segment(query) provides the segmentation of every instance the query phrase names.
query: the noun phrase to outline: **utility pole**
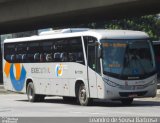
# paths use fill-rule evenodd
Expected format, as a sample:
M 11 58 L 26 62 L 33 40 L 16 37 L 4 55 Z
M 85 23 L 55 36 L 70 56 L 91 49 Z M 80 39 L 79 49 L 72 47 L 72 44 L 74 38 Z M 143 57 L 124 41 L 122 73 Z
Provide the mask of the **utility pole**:
M 0 50 L 0 84 L 3 84 L 3 78 L 2 65 L 2 44 L 1 40 L 2 42 L 1 38 L 1 34 L 0 37 L 0 45 L 1 43 Z

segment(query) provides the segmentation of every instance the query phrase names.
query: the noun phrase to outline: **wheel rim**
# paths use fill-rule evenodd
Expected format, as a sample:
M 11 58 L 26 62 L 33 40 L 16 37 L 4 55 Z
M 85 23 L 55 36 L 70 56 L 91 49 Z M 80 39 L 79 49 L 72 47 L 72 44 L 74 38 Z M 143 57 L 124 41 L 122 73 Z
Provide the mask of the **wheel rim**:
M 86 94 L 86 90 L 84 86 L 83 85 L 80 89 L 79 96 L 80 101 L 82 104 L 86 102 L 87 97 Z
M 28 96 L 29 100 L 32 100 L 33 99 L 33 95 L 34 93 L 32 88 L 29 84 L 28 91 Z

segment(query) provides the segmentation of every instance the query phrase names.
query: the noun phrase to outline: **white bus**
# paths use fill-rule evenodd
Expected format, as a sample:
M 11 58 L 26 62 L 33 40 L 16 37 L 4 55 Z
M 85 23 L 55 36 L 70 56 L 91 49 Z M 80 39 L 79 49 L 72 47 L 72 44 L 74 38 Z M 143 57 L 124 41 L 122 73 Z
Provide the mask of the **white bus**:
M 81 29 L 66 29 L 61 31 L 47 32 L 38 36 L 26 37 L 24 38 L 8 39 L 4 41 L 4 57 L 3 61 L 4 79 L 4 87 L 8 90 L 24 93 L 27 93 L 28 99 L 30 102 L 43 101 L 46 96 L 62 96 L 66 100 L 76 99 L 80 105 L 88 105 L 95 99 L 105 99 L 118 100 L 127 105 L 131 104 L 134 98 L 152 97 L 156 97 L 157 82 L 157 78 L 155 60 L 153 48 L 148 36 L 146 33 L 138 31 L 120 30 L 103 30 Z

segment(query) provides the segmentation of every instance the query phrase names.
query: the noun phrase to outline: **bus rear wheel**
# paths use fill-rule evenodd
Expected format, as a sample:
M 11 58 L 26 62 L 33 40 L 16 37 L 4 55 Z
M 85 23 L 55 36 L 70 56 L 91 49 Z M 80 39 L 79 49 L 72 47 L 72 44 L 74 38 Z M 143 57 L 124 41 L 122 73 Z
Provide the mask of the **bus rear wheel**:
M 124 105 L 131 105 L 133 101 L 133 98 L 128 98 L 126 99 L 121 99 L 121 103 Z
M 88 98 L 87 91 L 85 86 L 82 82 L 79 87 L 78 94 L 78 103 L 83 106 L 91 105 L 92 101 L 92 99 Z
M 45 96 L 43 95 L 39 95 L 35 94 L 34 84 L 31 82 L 27 85 L 27 93 L 28 101 L 31 102 L 37 102 L 44 101 Z

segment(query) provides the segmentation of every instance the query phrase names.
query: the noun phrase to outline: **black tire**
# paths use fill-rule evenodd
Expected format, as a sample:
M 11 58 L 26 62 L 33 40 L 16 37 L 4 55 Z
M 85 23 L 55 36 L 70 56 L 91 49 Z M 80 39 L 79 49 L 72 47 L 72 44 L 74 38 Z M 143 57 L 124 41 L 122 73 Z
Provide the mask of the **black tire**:
M 63 97 L 64 102 L 72 103 L 76 102 L 76 98 L 74 97 Z
M 131 105 L 133 101 L 133 98 L 128 98 L 126 99 L 121 99 L 121 103 L 124 105 Z
M 78 89 L 77 100 L 78 98 L 78 103 L 83 106 L 87 106 L 92 104 L 92 99 L 88 97 L 88 96 L 85 85 L 82 83 L 81 83 Z
M 38 102 L 43 102 L 45 99 L 45 95 L 37 95 L 38 97 Z
M 35 90 L 34 85 L 31 81 L 27 86 L 27 93 L 28 101 L 31 102 L 37 102 L 44 101 L 44 97 L 46 96 L 42 95 L 39 95 L 35 94 Z

